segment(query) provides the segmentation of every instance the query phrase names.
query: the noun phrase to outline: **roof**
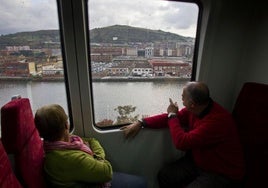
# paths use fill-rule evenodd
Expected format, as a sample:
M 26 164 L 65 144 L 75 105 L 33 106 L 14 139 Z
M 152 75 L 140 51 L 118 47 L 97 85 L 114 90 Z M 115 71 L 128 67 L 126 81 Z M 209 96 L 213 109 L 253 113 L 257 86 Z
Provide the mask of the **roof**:
M 184 62 L 180 60 L 153 60 L 155 59 L 151 60 L 148 62 L 154 66 L 188 66 L 189 64 Z

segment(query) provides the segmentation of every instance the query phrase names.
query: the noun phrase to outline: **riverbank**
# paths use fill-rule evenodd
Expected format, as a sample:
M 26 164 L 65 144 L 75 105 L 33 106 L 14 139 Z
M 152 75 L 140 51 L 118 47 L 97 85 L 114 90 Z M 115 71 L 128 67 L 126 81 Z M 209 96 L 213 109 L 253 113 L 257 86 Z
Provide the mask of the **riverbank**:
M 125 82 L 152 82 L 169 81 L 185 81 L 190 80 L 190 78 L 172 77 L 106 77 L 102 78 L 93 78 L 93 82 Z
M 44 82 L 48 81 L 47 82 L 51 81 L 52 82 L 63 82 L 64 80 L 64 78 L 62 77 L 48 77 L 42 78 L 38 77 L 34 78 L 28 77 L 0 77 L 0 81 L 31 81 Z
M 189 81 L 190 79 L 191 78 L 172 77 L 104 77 L 102 78 L 93 78 L 93 82 L 152 82 L 171 81 Z M 0 77 L 0 81 L 25 81 L 44 82 L 64 82 L 64 78 L 62 77 L 51 77 L 39 78 L 21 77 Z

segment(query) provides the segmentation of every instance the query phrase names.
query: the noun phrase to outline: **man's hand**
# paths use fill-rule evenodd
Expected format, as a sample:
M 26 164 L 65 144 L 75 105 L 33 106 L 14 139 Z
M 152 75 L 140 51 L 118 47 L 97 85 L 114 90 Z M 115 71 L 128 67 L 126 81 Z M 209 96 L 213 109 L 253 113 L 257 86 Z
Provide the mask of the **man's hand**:
M 167 113 L 176 113 L 177 114 L 179 109 L 176 101 L 175 104 L 170 97 L 169 100 L 170 103 L 167 109 Z
M 125 126 L 119 129 L 122 130 L 123 130 L 124 135 L 126 139 L 130 138 L 134 138 L 139 132 L 142 127 L 141 126 L 141 122 L 136 122 L 127 126 Z

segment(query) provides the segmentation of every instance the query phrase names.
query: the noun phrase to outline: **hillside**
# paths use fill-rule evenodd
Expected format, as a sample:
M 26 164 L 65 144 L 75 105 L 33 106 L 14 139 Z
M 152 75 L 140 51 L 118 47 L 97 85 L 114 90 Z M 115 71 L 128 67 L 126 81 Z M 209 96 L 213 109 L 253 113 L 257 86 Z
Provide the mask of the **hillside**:
M 6 35 L 0 36 L 0 49 L 5 49 L 5 46 L 22 46 L 27 45 L 31 47 L 32 48 L 43 48 L 48 47 L 49 44 L 52 47 L 54 47 L 54 45 L 59 47 L 59 44 L 52 44 L 55 43 L 59 43 L 60 39 L 58 30 L 39 30 L 41 31 L 25 32 L 21 32 L 13 34 Z M 50 44 L 47 43 L 49 42 Z
M 92 29 L 90 33 L 90 38 L 91 42 L 98 43 L 113 43 L 113 37 L 117 37 L 116 43 L 138 42 L 150 42 L 165 41 L 169 41 L 174 40 L 186 42 L 188 38 L 175 34 L 169 32 L 165 32 L 160 30 L 152 30 L 143 28 L 133 27 L 122 25 L 115 25 L 113 26 L 112 26 L 101 28 Z
M 154 42 L 169 41 L 174 40 L 183 42 L 192 39 L 188 37 L 185 37 L 172 33 L 159 30 L 153 30 L 142 28 L 133 27 L 122 25 L 116 25 L 102 28 L 97 28 L 90 30 L 90 42 L 95 43 L 120 43 L 143 42 Z M 26 32 L 22 32 L 0 36 L 0 49 L 5 49 L 6 46 L 19 46 L 28 45 L 32 48 L 36 48 L 59 47 L 60 38 L 58 30 L 39 30 L 41 31 Z M 116 38 L 118 40 L 112 40 Z

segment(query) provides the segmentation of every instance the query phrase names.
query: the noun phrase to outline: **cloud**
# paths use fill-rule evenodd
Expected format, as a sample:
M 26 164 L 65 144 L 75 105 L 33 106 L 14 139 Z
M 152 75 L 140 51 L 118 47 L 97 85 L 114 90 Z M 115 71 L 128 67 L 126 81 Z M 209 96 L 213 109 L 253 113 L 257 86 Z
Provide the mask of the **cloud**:
M 103 27 L 118 24 L 138 27 L 142 27 L 150 29 L 167 31 L 185 36 L 195 37 L 195 33 L 196 27 L 198 10 L 197 6 L 190 3 L 181 3 L 168 1 L 154 0 L 133 0 L 129 1 L 109 0 L 88 0 L 89 8 L 89 23 L 90 29 L 98 27 Z M 0 13 L 0 34 L 6 34 L 27 31 L 33 31 L 47 29 L 59 29 L 57 10 L 56 0 L 1 0 Z
M 179 34 L 186 36 L 190 36 L 195 37 L 196 28 L 198 12 L 198 8 L 197 5 L 190 3 L 181 3 L 168 1 L 150 0 L 145 1 L 139 0 L 133 1 L 117 1 L 117 2 L 110 0 L 111 1 L 103 0 L 89 0 L 89 20 L 90 28 L 93 28 L 107 26 L 118 24 L 133 26 L 137 27 L 141 27 L 158 30 L 162 30 Z
M 0 34 L 7 34 L 25 31 L 31 31 L 47 29 L 59 29 L 58 21 L 56 1 L 54 0 L 12 0 L 4 1 L 6 0 L 1 0 L 0 13 Z

